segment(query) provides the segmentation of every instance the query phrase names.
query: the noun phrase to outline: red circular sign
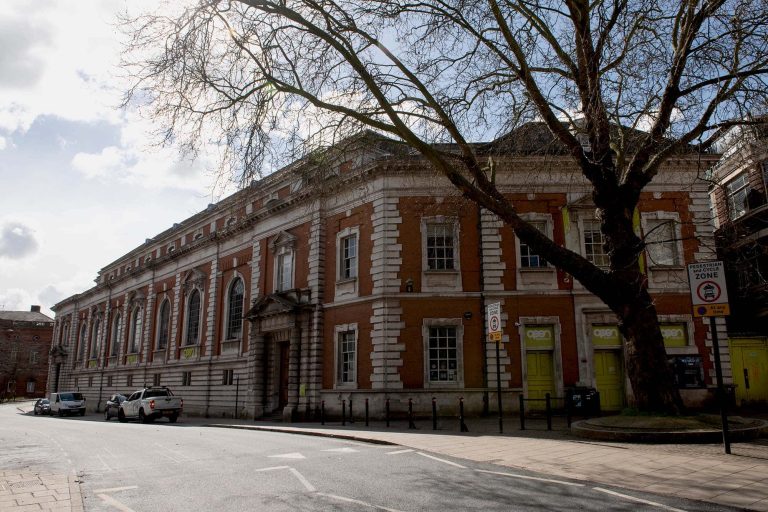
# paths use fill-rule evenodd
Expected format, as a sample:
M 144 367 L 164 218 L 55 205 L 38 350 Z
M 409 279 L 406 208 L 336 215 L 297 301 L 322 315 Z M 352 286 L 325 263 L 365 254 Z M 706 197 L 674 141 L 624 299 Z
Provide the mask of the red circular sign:
M 722 292 L 720 286 L 716 282 L 707 280 L 699 284 L 696 291 L 698 298 L 703 301 L 709 303 L 713 303 L 717 301 L 720 297 Z

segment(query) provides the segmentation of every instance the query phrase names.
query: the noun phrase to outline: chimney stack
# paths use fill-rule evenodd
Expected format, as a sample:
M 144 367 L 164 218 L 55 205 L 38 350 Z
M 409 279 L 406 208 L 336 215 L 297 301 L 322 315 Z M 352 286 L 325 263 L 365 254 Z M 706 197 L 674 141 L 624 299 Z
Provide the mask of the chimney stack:
M 33 312 L 41 312 L 41 306 L 39 305 L 32 305 L 30 311 Z

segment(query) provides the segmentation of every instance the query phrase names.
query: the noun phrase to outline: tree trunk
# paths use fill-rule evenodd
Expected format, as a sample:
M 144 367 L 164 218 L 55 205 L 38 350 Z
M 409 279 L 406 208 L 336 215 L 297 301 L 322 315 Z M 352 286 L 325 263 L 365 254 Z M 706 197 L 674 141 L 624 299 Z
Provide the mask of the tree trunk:
M 626 368 L 638 409 L 647 412 L 654 412 L 670 414 L 680 414 L 683 409 L 682 401 L 678 390 L 675 385 L 673 371 L 668 362 L 655 307 L 648 293 L 644 290 L 639 298 L 623 306 L 619 327 L 625 339 L 625 360 Z

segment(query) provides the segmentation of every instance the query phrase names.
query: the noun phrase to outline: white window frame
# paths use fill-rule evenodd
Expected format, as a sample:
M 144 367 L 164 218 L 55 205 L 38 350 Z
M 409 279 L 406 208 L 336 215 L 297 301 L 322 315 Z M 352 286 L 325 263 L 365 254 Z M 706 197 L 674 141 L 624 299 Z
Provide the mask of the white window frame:
M 422 245 L 422 268 L 424 272 L 435 273 L 457 273 L 461 270 L 460 263 L 460 249 L 459 222 L 457 217 L 447 216 L 435 216 L 431 217 L 422 217 L 421 225 Z M 452 247 L 453 253 L 452 260 L 453 268 L 437 269 L 433 269 L 429 268 L 428 248 L 429 228 L 432 226 L 446 226 L 452 229 L 453 246 Z
M 552 216 L 549 214 L 534 213 L 521 216 L 522 218 L 535 226 L 543 224 L 542 232 L 549 240 L 553 239 L 553 227 Z M 542 266 L 528 267 L 522 265 L 523 258 L 522 251 L 523 245 L 527 246 L 515 235 L 517 262 L 517 267 L 522 271 L 551 271 L 554 269 L 553 265 L 549 262 Z M 541 255 L 535 255 L 543 261 L 546 261 Z
M 163 297 L 161 300 L 157 311 L 156 320 L 157 329 L 155 339 L 155 351 L 166 350 L 170 343 L 171 335 L 171 326 L 173 314 L 173 307 L 172 303 L 168 297 Z M 160 338 L 162 331 L 162 315 L 163 307 L 166 303 L 168 306 L 168 312 L 167 337 L 165 346 L 161 347 L 160 344 Z
M 120 355 L 121 343 L 121 338 L 120 338 L 122 323 L 122 314 L 118 311 L 112 322 L 111 345 L 111 357 L 115 357 Z
M 240 280 L 243 285 L 243 294 L 241 315 L 244 314 L 247 302 L 247 293 L 244 276 L 238 272 L 234 272 L 227 284 L 225 289 L 224 304 L 224 312 L 222 334 L 222 340 L 226 342 L 229 341 L 237 341 L 242 340 L 245 327 L 244 319 L 241 318 L 241 323 L 239 336 L 234 337 L 230 337 L 230 329 L 231 299 L 231 293 L 236 280 Z
M 723 186 L 725 194 L 729 220 L 735 220 L 747 213 L 748 209 L 746 202 L 746 196 L 750 187 L 749 174 L 749 170 L 744 170 L 727 181 Z M 739 207 L 735 204 L 736 198 L 742 194 L 744 204 Z M 738 184 L 736 180 L 743 180 L 743 183 Z M 734 185 L 734 189 L 730 190 L 732 185 Z
M 295 288 L 295 266 L 296 264 L 295 251 L 296 238 L 288 232 L 282 232 L 275 237 L 271 243 L 271 247 L 273 252 L 273 262 L 274 266 L 273 277 L 273 290 L 276 292 L 282 292 Z M 283 271 L 283 259 L 290 257 L 289 274 L 287 280 Z
M 360 245 L 359 226 L 344 228 L 336 234 L 336 253 L 337 257 L 336 270 L 335 297 L 336 299 L 357 297 L 359 292 L 358 282 L 360 255 Z M 343 277 L 344 249 L 344 241 L 354 236 L 356 247 L 356 253 L 355 260 L 351 269 L 352 277 Z
M 143 335 L 144 324 L 143 319 L 143 308 L 137 305 L 131 310 L 129 332 L 127 351 L 128 354 L 138 354 L 141 349 L 141 339 Z M 137 327 L 137 320 L 139 321 L 138 328 Z
M 334 362 L 334 381 L 336 389 L 357 389 L 358 385 L 358 379 L 359 349 L 359 332 L 357 323 L 351 323 L 347 324 L 342 324 L 334 326 L 334 351 L 335 355 Z M 354 332 L 354 366 L 352 370 L 353 377 L 352 381 L 346 382 L 342 382 L 339 378 L 340 371 L 342 362 L 340 342 L 340 335 L 349 332 Z
M 651 235 L 655 227 L 663 223 L 670 223 L 672 230 L 672 240 L 664 240 L 661 242 L 671 244 L 674 249 L 674 262 L 670 264 L 659 264 L 652 259 L 648 245 L 646 248 L 646 252 L 648 267 L 673 268 L 682 268 L 684 265 L 683 248 L 679 215 L 675 212 L 655 211 L 640 214 L 644 237 Z
M 100 340 L 102 325 L 102 320 L 100 315 L 95 315 L 92 321 L 91 330 L 91 334 L 89 348 L 89 359 L 98 359 L 100 356 Z
M 424 389 L 455 388 L 464 388 L 464 356 L 463 349 L 464 327 L 461 318 L 424 318 L 422 326 L 423 356 L 424 361 L 423 368 Z M 457 360 L 456 377 L 456 381 L 442 381 L 432 382 L 430 379 L 430 370 L 429 366 L 430 360 L 429 352 L 430 330 L 433 327 L 454 327 L 456 330 L 456 356 Z
M 182 344 L 182 348 L 201 346 L 203 324 L 203 315 L 204 295 L 202 290 L 196 286 L 192 286 L 187 294 L 185 298 L 185 305 L 183 329 Z M 198 312 L 197 338 L 194 343 L 189 343 L 188 339 L 189 335 L 189 326 L 191 312 L 190 303 L 195 292 L 197 292 L 200 298 Z
M 596 223 L 602 240 L 604 243 L 604 236 L 600 228 L 600 222 L 598 219 L 588 218 L 589 219 L 581 218 L 579 220 L 581 253 L 587 260 L 591 261 L 587 252 L 587 245 L 586 241 L 587 225 L 589 224 Z M 606 261 L 606 265 L 599 265 L 595 262 L 591 262 L 600 268 L 605 269 L 609 268 L 610 264 L 609 256 L 604 251 L 603 245 L 601 242 L 600 246 Z
M 517 236 L 515 238 L 516 276 L 516 288 L 520 290 L 533 289 L 558 289 L 556 269 L 549 261 L 546 266 L 536 267 L 524 267 L 522 264 L 522 250 L 523 244 Z M 554 223 L 551 215 L 544 213 L 530 213 L 521 216 L 527 222 L 544 224 L 543 234 L 551 240 L 554 238 Z
M 78 352 L 78 360 L 83 360 L 86 356 L 88 336 L 88 330 L 87 325 L 84 320 L 80 327 L 79 339 Z

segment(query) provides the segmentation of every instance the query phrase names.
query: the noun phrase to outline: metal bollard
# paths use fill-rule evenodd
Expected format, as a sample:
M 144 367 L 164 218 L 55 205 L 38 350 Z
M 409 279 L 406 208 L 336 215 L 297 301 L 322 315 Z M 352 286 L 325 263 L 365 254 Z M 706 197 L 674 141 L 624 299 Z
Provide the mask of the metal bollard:
M 525 413 L 524 396 L 521 394 L 519 397 L 520 420 L 520 430 L 525 430 Z
M 463 397 L 460 397 L 459 408 L 460 433 L 461 432 L 468 432 L 469 430 L 465 423 L 464 418 L 464 404 Z
M 546 393 L 545 396 L 546 415 L 547 423 L 547 430 L 550 431 L 552 430 L 552 418 L 551 401 L 551 397 L 549 393 Z
M 325 425 L 325 402 L 323 399 L 321 402 L 321 415 L 320 413 L 321 419 L 321 425 Z
M 369 426 L 369 400 L 367 397 L 365 400 L 365 426 Z
M 350 398 L 349 403 L 349 420 L 350 424 L 354 423 L 353 408 L 353 402 L 352 398 Z
M 416 427 L 413 420 L 413 405 L 412 400 L 413 399 L 409 398 L 408 407 L 408 418 L 409 424 L 408 428 L 411 429 L 416 429 Z
M 386 427 L 390 427 L 390 399 L 387 398 L 385 402 L 385 411 Z
M 433 430 L 437 430 L 437 413 L 436 398 L 432 396 L 432 428 Z
M 346 400 L 342 400 L 342 426 L 345 426 L 346 424 Z
M 571 407 L 572 397 L 572 393 L 566 393 L 566 400 L 565 405 L 566 419 L 568 428 L 572 427 L 571 426 L 572 420 L 572 412 Z

